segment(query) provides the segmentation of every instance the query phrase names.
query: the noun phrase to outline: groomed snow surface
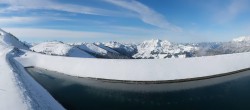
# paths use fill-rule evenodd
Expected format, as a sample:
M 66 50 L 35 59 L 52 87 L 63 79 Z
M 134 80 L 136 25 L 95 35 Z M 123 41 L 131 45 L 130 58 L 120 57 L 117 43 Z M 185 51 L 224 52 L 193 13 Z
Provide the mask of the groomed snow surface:
M 0 71 L 1 69 L 0 78 L 0 108 L 1 110 L 16 109 L 16 110 L 20 109 L 24 110 L 30 108 L 30 105 L 24 102 L 23 101 L 24 97 L 20 94 L 22 94 L 22 90 L 20 90 L 19 86 L 14 74 L 15 74 L 9 64 L 7 63 L 6 58 L 6 53 L 7 53 L 11 50 L 7 48 L 0 47 L 1 51 L 0 60 Z M 14 80 L 16 81 L 13 81 Z

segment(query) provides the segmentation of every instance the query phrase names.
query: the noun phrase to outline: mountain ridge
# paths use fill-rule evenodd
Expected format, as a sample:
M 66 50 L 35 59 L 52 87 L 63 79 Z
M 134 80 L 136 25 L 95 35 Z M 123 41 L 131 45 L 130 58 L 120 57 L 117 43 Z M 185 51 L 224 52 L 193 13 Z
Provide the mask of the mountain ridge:
M 140 43 L 122 43 L 114 41 L 99 43 L 101 42 L 89 43 L 66 43 L 57 41 L 52 41 L 39 43 L 31 46 L 27 46 L 26 43 L 21 42 L 18 38 L 11 34 L 4 31 L 4 30 L 0 29 L 0 37 L 1 43 L 5 43 L 5 45 L 8 45 L 22 49 L 29 50 L 40 53 L 51 55 L 55 55 L 72 57 L 93 58 L 97 58 L 120 59 L 154 59 L 177 58 L 187 58 L 192 57 L 211 56 L 216 55 L 237 53 L 246 52 L 250 52 L 250 36 L 241 36 L 232 40 L 228 42 L 214 42 L 192 43 L 185 43 L 187 44 L 179 43 L 174 43 L 167 40 L 153 39 L 144 41 Z

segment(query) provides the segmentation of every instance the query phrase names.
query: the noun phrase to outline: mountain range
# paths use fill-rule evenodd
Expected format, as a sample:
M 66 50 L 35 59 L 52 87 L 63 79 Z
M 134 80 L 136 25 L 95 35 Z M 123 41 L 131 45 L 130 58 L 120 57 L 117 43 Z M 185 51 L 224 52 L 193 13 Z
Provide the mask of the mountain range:
M 56 55 L 74 57 L 97 58 L 120 59 L 153 59 L 176 58 L 187 58 L 192 57 L 211 56 L 215 55 L 228 54 L 246 52 L 250 52 L 250 37 L 246 36 L 241 36 L 243 37 L 236 38 L 231 41 L 227 42 L 213 42 L 191 43 L 175 43 L 164 40 L 154 39 L 141 42 L 142 43 L 122 43 L 114 41 L 103 43 L 98 42 L 94 43 L 65 43 L 58 41 L 44 42 L 32 45 L 30 48 L 31 51 L 52 55 Z
M 59 41 L 54 41 L 30 44 L 25 42 L 21 42 L 18 38 L 8 32 L 8 38 L 2 39 L 5 42 L 16 41 L 8 44 L 13 44 L 13 46 L 22 49 L 30 50 L 34 52 L 51 55 L 62 56 L 74 57 L 91 58 L 96 58 L 119 59 L 153 59 L 176 58 L 185 58 L 194 57 L 209 56 L 225 54 L 239 53 L 246 52 L 250 52 L 250 36 L 242 36 L 231 40 L 227 42 L 213 42 L 191 43 L 175 43 L 164 40 L 155 39 L 144 41 L 140 43 L 122 43 L 114 41 L 107 42 L 101 43 L 102 42 L 88 43 L 83 42 L 81 43 L 66 43 Z M 0 32 L 4 32 L 2 29 Z M 1 35 L 6 33 L 0 33 Z

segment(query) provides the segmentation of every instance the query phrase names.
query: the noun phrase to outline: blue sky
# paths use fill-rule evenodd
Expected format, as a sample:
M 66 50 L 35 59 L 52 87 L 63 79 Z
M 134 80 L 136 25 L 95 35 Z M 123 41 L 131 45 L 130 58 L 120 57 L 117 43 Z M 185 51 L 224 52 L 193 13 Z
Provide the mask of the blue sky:
M 250 7 L 248 7 L 250 4 L 250 0 L 0 0 L 0 27 L 12 33 L 22 40 L 33 42 L 36 42 L 50 40 L 59 40 L 69 42 L 81 42 L 112 41 L 137 42 L 152 39 L 159 39 L 168 40 L 174 42 L 193 42 L 216 41 L 228 41 L 239 36 L 250 35 Z

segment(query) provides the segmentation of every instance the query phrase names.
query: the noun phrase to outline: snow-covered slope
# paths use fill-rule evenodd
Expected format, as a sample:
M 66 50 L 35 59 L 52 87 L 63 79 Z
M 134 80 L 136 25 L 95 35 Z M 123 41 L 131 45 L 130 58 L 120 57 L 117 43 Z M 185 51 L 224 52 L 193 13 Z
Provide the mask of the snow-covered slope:
M 37 52 L 46 54 L 51 55 L 67 56 L 72 57 L 90 58 L 94 58 L 93 56 L 78 48 L 73 46 L 71 46 L 61 42 L 42 42 L 44 43 L 40 43 L 32 47 L 31 46 L 31 50 Z
M 0 109 L 2 110 L 13 109 L 11 110 L 17 109 L 15 110 L 19 109 L 23 110 L 28 109 L 30 105 L 23 103 L 23 99 L 24 99 L 22 95 L 20 95 L 22 91 L 20 89 L 17 84 L 16 80 L 14 81 L 11 80 L 15 79 L 15 76 L 12 70 L 10 69 L 12 69 L 8 63 L 7 62 L 5 58 L 6 58 L 6 54 L 11 51 L 11 49 L 5 48 L 1 45 L 0 46 L 1 51 L 0 60 L 0 67 L 1 71 L 0 78 Z
M 174 57 L 180 58 L 187 57 L 187 54 L 192 52 L 196 50 L 197 50 L 197 48 L 193 46 L 189 45 L 188 46 L 177 44 L 170 43 L 169 41 L 163 40 L 148 40 L 150 41 L 145 41 L 137 46 L 137 48 L 138 52 L 134 55 L 132 56 L 135 58 L 157 59 L 168 58 L 176 58 Z
M 132 58 L 132 54 L 133 55 L 137 52 L 136 45 L 132 44 L 118 43 L 120 42 L 110 41 L 112 42 L 102 43 L 103 45 L 112 49 L 120 53 L 121 54 L 129 57 Z
M 109 47 L 105 46 L 103 43 L 97 42 L 98 43 L 93 43 L 96 45 L 103 49 L 104 49 L 109 52 L 116 54 L 120 54 L 118 52 L 114 50 Z
M 1 44 L 0 45 L 4 45 L 11 46 L 22 49 L 24 49 L 28 50 L 28 46 L 27 46 L 23 43 L 18 40 L 20 39 L 18 39 L 14 36 L 12 34 L 8 33 L 1 29 L 0 30 L 0 42 Z
M 79 43 L 81 44 L 77 43 L 79 44 L 72 44 L 75 46 L 82 50 L 83 50 L 98 58 L 102 58 L 117 59 L 122 59 L 127 58 L 126 56 L 122 55 L 114 50 L 110 48 L 103 45 L 104 44 L 96 43 Z
M 106 55 L 108 52 L 108 51 L 104 49 L 99 47 L 96 45 L 92 43 L 82 43 L 78 45 L 77 46 L 77 47 L 85 51 L 96 54 L 102 55 Z
M 23 53 L 18 53 L 21 52 L 18 48 L 25 49 L 27 49 L 21 42 L 12 35 L 9 34 L 2 30 L 0 30 L 0 38 L 1 36 L 0 43 L 0 71 L 1 69 L 0 76 L 0 110 L 62 110 L 64 109 L 52 96 L 35 81 L 28 75 L 21 64 L 15 60 L 14 61 L 14 57 L 18 57 L 18 56 Z

